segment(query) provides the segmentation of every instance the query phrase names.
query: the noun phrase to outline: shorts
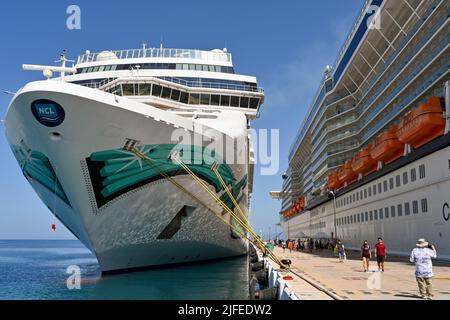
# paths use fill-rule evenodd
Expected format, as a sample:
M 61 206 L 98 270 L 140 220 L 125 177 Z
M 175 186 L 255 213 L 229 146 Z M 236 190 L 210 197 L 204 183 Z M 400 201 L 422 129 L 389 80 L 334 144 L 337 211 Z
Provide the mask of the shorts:
M 385 261 L 385 256 L 377 256 L 377 262 L 380 263 L 384 263 Z

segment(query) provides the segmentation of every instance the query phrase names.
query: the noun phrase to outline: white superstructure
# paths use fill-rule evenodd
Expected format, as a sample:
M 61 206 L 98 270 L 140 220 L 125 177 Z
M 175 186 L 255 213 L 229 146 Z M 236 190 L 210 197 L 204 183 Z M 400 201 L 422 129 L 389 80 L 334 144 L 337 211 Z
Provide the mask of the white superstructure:
M 244 212 L 248 214 L 253 168 L 249 155 L 252 151 L 249 138 L 250 121 L 256 117 L 264 100 L 263 90 L 258 88 L 255 77 L 235 74 L 230 54 L 225 49 L 208 51 L 181 49 L 147 48 L 82 54 L 73 67 L 66 66 L 65 54 L 61 56 L 63 68 L 23 66 L 28 69 L 43 70 L 47 80 L 28 83 L 14 95 L 5 120 L 7 138 L 26 177 L 42 200 L 63 224 L 96 255 L 103 271 L 110 271 L 222 258 L 246 253 L 248 243 L 221 218 L 234 225 L 232 217 L 180 167 L 171 160 L 172 151 L 181 149 L 183 155 L 193 161 L 187 164 L 231 209 L 235 209 L 223 188 L 211 170 L 211 164 L 217 163 L 225 181 Z M 161 170 L 199 199 L 222 214 L 220 219 L 198 201 L 184 193 L 161 175 Z M 130 143 L 149 159 L 157 163 L 157 169 L 125 148 Z M 59 78 L 51 78 L 54 72 L 63 72 Z

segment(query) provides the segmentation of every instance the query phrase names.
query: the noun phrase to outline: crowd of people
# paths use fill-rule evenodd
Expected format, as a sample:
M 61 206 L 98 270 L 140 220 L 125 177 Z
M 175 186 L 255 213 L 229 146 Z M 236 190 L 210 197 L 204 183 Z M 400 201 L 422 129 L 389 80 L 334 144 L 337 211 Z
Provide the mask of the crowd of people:
M 415 264 L 415 275 L 419 290 L 420 296 L 425 299 L 430 299 L 433 297 L 432 288 L 432 278 L 434 277 L 432 269 L 432 259 L 437 257 L 436 248 L 424 239 L 419 239 L 411 253 L 410 258 L 410 262 Z M 317 250 L 331 250 L 341 263 L 345 262 L 347 258 L 345 246 L 342 240 L 336 239 L 317 239 L 308 238 L 304 239 L 297 239 L 277 240 L 270 241 L 271 245 L 281 247 L 283 251 L 289 250 L 290 253 L 297 252 L 312 253 Z M 378 271 L 385 272 L 385 263 L 387 256 L 387 248 L 382 238 L 379 236 L 373 250 L 367 240 L 364 240 L 360 249 L 360 253 L 364 272 L 369 272 L 370 262 L 374 254 L 377 263 Z

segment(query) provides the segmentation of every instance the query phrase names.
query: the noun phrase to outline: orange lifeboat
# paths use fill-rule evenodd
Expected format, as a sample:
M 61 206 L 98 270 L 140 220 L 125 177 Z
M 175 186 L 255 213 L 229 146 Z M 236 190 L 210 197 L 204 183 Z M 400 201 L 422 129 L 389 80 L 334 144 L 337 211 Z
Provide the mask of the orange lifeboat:
M 339 179 L 338 177 L 338 173 L 335 169 L 328 177 L 328 189 L 330 190 L 334 190 L 338 189 L 342 187 L 342 183 Z
M 353 182 L 353 181 L 357 179 L 357 173 L 353 171 L 352 166 L 352 160 L 348 160 L 345 164 L 338 168 L 338 178 L 341 183 L 345 184 L 345 183 L 349 184 Z
M 414 148 L 418 148 L 444 134 L 445 126 L 445 120 L 441 106 L 441 101 L 439 97 L 431 97 L 427 102 L 405 115 L 405 117 L 401 120 L 397 134 L 398 139 L 404 143 L 409 144 Z
M 377 170 L 377 161 L 372 158 L 370 154 L 370 152 L 374 145 L 375 144 L 371 143 L 365 148 L 359 151 L 354 157 L 352 163 L 352 170 L 358 174 L 362 174 L 365 176 Z
M 374 144 L 370 152 L 371 157 L 376 161 L 380 161 L 384 164 L 388 164 L 394 161 L 403 156 L 404 150 L 404 143 L 400 141 L 397 137 L 398 126 L 395 125 L 375 138 Z

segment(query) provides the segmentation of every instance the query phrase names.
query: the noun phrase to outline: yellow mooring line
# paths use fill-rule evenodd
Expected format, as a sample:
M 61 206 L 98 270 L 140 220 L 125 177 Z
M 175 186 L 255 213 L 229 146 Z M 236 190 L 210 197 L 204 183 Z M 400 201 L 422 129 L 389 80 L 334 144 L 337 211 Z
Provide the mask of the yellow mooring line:
M 157 170 L 159 174 L 169 181 L 180 190 L 213 213 L 234 231 L 256 246 L 260 246 L 261 250 L 264 250 L 269 253 L 269 258 L 272 260 L 284 269 L 289 269 L 289 266 L 284 265 L 280 260 L 269 248 L 267 248 L 257 235 L 253 228 L 252 228 L 248 219 L 242 210 L 218 171 L 218 165 L 214 164 L 211 169 L 217 177 L 240 214 L 243 220 L 235 214 L 207 185 L 185 164 L 180 160 L 177 154 L 172 154 L 171 159 L 175 161 L 206 191 L 211 195 L 214 200 L 238 222 L 240 226 L 254 238 L 253 240 L 236 227 L 222 217 L 221 213 L 217 212 L 200 199 L 185 188 L 170 176 L 163 172 L 153 160 L 138 150 L 134 147 L 129 147 L 125 146 L 124 149 L 133 153 L 153 168 Z

